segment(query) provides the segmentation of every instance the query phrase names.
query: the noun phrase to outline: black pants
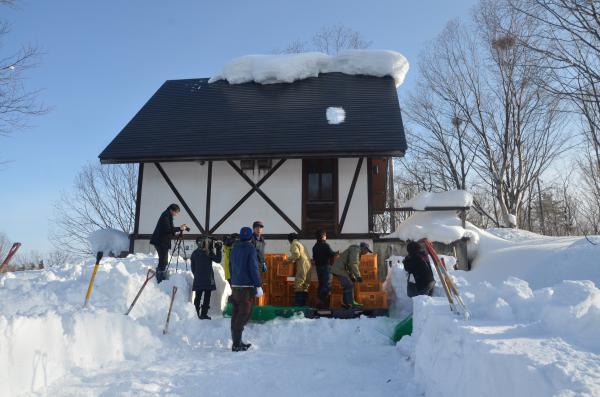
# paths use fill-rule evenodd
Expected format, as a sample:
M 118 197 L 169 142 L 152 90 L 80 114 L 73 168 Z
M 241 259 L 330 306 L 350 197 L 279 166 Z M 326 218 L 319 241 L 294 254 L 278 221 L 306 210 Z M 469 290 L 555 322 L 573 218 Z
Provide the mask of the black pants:
M 233 307 L 231 321 L 231 330 L 233 345 L 238 347 L 242 342 L 242 334 L 246 324 L 247 324 L 251 317 L 253 307 L 256 294 L 256 289 L 253 287 L 233 287 L 232 290 L 231 301 Z
M 331 277 L 329 269 L 329 266 L 325 265 L 326 266 L 317 266 L 316 268 L 318 279 L 318 297 L 322 304 L 326 302 L 329 295 L 330 290 L 331 286 Z
M 155 248 L 156 248 L 158 255 L 158 262 L 157 271 L 165 271 L 168 261 L 169 248 L 167 247 L 156 246 Z
M 194 303 L 197 313 L 203 315 L 207 315 L 208 311 L 210 308 L 211 290 L 195 290 L 195 296 Z M 204 295 L 204 299 L 202 300 L 202 295 Z M 200 309 L 203 311 L 200 313 Z

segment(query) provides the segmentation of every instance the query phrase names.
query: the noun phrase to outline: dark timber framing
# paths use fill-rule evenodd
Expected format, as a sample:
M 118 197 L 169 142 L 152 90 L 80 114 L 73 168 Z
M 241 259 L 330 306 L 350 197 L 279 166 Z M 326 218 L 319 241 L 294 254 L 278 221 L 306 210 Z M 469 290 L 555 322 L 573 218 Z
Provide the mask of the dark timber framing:
M 368 195 L 367 193 L 368 201 L 367 199 L 368 205 L 368 229 L 369 233 L 372 233 L 374 228 L 372 204 L 372 175 L 373 171 L 372 166 L 373 168 L 372 159 L 367 157 L 367 189 Z
M 142 188 L 144 165 L 144 163 L 140 163 L 138 169 L 138 176 L 136 196 L 136 205 L 134 222 L 134 226 L 133 235 L 137 235 L 139 232 L 139 223 L 141 207 Z M 135 239 L 130 235 L 130 243 L 129 250 L 132 254 L 134 250 L 134 245 Z
M 159 163 L 155 162 L 154 164 L 163 177 L 166 182 L 181 204 L 187 212 L 190 217 L 198 229 L 201 233 L 205 233 L 205 230 L 200 223 L 193 212 L 187 204 L 172 182 L 167 174 Z
M 223 217 L 214 225 L 208 231 L 209 235 L 215 232 L 218 228 L 223 223 L 250 197 L 254 192 L 258 190 L 261 185 L 272 175 L 277 171 L 286 160 L 281 158 L 271 169 L 271 170 L 260 179 L 258 183 L 254 184 L 251 180 L 249 182 L 252 187 Z M 240 172 L 246 178 L 248 177 L 241 171 L 237 165 L 231 160 L 227 162 L 237 171 Z
M 210 221 L 211 201 L 212 179 L 213 162 L 209 160 L 208 164 L 207 185 L 206 201 L 205 222 L 205 230 L 210 230 Z
M 351 202 L 356 185 L 360 172 L 363 163 L 363 159 L 361 156 L 358 160 L 351 184 L 348 194 L 340 220 L 338 224 L 338 234 L 341 234 L 347 215 Z
M 255 191 L 281 216 L 297 233 L 301 233 L 301 229 L 275 204 L 260 188 L 259 185 L 254 183 L 244 172 L 239 166 L 229 159 L 228 163 L 252 188 L 254 192 Z M 268 173 L 259 183 L 262 181 L 266 181 Z M 278 165 L 282 164 L 282 159 Z

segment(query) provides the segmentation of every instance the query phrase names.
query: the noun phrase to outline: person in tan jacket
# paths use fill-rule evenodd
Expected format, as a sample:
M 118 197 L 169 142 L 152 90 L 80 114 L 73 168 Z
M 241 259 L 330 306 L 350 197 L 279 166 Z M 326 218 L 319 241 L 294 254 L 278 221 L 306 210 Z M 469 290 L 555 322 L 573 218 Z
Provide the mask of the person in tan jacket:
M 360 245 L 352 245 L 345 250 L 337 259 L 332 267 L 331 272 L 334 276 L 338 278 L 343 288 L 343 302 L 342 306 L 345 308 L 359 308 L 363 306 L 354 300 L 354 282 L 362 282 L 362 279 L 359 268 L 360 260 L 360 256 L 371 252 L 369 245 L 365 242 L 361 242 Z
M 294 285 L 295 297 L 295 306 L 307 306 L 308 294 L 310 283 L 310 271 L 311 263 L 304 246 L 298 239 L 298 234 L 292 233 L 288 235 L 288 240 L 290 243 L 290 255 L 289 260 L 295 264 L 295 281 Z

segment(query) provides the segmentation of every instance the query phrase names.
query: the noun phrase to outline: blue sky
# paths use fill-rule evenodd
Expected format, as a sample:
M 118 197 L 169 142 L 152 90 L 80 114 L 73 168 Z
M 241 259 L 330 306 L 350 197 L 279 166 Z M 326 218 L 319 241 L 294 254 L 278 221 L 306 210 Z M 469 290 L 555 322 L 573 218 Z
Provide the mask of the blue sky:
M 308 39 L 322 27 L 340 24 L 361 32 L 372 44 L 372 48 L 394 49 L 402 53 L 411 61 L 411 69 L 400 91 L 401 96 L 413 86 L 417 71 L 418 56 L 424 45 L 438 34 L 450 18 L 467 17 L 475 0 L 395 1 L 213 1 L 44 1 L 22 0 L 16 9 L 2 8 L 0 14 L 12 24 L 12 31 L 0 47 L 0 56 L 22 44 L 33 43 L 44 51 L 37 68 L 28 73 L 28 87 L 43 89 L 40 98 L 53 111 L 31 121 L 33 127 L 17 132 L 13 137 L 0 140 L 0 158 L 11 162 L 0 171 L 0 227 L 12 240 L 24 242 L 24 248 L 42 251 L 52 249 L 47 239 L 52 206 L 62 190 L 68 190 L 82 165 L 98 161 L 96 157 L 166 79 L 208 77 L 219 71 L 222 65 L 231 58 L 250 53 L 270 53 L 282 48 L 295 39 Z

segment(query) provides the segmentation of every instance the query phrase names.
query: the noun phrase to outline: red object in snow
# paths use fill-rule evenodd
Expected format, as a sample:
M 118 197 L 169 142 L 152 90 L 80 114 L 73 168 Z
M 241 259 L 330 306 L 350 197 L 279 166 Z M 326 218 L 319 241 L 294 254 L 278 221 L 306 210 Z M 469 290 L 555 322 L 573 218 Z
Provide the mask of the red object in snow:
M 6 257 L 0 266 L 0 273 L 4 271 L 5 267 L 7 267 L 10 261 L 16 253 L 21 246 L 22 244 L 18 242 L 17 242 L 13 244 Z

